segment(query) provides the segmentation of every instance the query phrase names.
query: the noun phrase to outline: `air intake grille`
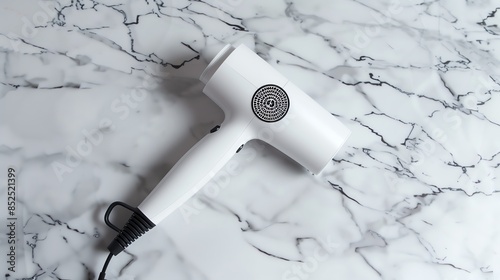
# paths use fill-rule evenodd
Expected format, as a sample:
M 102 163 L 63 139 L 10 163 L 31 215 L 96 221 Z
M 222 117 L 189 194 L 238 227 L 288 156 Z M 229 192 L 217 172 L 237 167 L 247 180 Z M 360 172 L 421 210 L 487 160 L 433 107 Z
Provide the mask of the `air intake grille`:
M 254 94 L 252 98 L 252 109 L 255 115 L 261 120 L 267 122 L 275 122 L 280 120 L 287 114 L 289 107 L 289 100 L 288 96 L 284 90 L 278 86 L 273 84 L 260 87 Z

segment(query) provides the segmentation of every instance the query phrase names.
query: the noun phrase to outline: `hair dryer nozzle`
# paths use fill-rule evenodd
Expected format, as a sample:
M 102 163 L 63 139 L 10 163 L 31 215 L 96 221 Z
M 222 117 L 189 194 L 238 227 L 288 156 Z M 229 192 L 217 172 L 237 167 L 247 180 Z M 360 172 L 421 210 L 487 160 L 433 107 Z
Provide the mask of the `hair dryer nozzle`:
M 257 131 L 258 138 L 268 143 L 289 156 L 314 174 L 319 174 L 333 158 L 344 144 L 350 135 L 350 130 L 345 127 L 340 121 L 292 83 L 288 82 L 283 88 L 290 100 L 289 108 L 287 114 L 279 122 L 259 124 Z

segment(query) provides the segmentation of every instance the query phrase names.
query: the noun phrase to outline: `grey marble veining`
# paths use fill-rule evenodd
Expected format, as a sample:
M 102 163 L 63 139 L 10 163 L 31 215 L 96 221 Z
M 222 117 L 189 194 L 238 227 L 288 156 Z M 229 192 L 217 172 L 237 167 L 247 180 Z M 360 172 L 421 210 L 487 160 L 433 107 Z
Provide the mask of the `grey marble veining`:
M 107 254 L 106 245 L 115 235 L 101 219 L 108 205 L 117 199 L 137 206 L 178 159 L 224 117 L 221 110 L 202 93 L 202 84 L 197 80 L 208 58 L 223 43 L 246 44 L 348 126 L 353 132 L 346 146 L 319 176 L 314 176 L 275 149 L 260 142 L 248 143 L 197 196 L 110 262 L 107 279 L 429 279 L 464 280 L 500 278 L 499 175 L 500 158 L 499 69 L 499 9 L 494 1 L 311 1 L 245 1 L 241 0 L 191 1 L 5 1 L 0 4 L 0 181 L 6 187 L 9 166 L 16 170 L 16 272 L 8 271 L 7 187 L 0 188 L 1 270 L 6 279 L 96 279 Z M 114 222 L 124 222 L 123 216 L 115 216 Z

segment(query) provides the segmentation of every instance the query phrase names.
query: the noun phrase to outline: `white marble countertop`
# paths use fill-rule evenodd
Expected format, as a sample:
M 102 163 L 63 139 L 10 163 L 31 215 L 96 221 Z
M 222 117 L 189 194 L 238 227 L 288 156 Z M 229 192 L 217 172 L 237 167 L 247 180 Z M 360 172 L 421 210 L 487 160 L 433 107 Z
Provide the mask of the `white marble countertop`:
M 350 128 L 353 132 L 346 146 L 319 176 L 314 176 L 275 149 L 259 142 L 248 143 L 214 179 L 210 191 L 204 189 L 184 206 L 112 260 L 107 273 L 107 279 L 291 279 L 438 279 L 451 280 L 500 279 L 499 175 L 500 155 L 499 13 L 495 1 L 374 1 L 354 0 L 248 1 L 238 0 L 188 1 L 182 0 L 32 1 L 21 0 L 0 2 L 0 214 L 0 272 L 8 279 L 96 279 L 107 255 L 106 247 L 115 233 L 103 223 L 103 213 L 111 202 L 120 200 L 137 206 L 175 162 L 214 126 L 223 120 L 222 111 L 202 93 L 202 85 L 197 79 L 206 64 L 204 55 L 223 43 L 246 44 Z M 8 211 L 8 173 L 15 174 L 17 205 L 11 217 Z M 10 216 L 15 222 L 15 273 L 10 268 Z

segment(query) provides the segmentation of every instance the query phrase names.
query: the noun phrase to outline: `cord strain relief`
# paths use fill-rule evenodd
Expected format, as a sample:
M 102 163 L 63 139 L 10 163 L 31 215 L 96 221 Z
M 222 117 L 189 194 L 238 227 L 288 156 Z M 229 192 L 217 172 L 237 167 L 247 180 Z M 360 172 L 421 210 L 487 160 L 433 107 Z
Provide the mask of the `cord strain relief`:
M 115 256 L 122 251 L 141 236 L 156 225 L 148 219 L 138 208 L 137 208 L 123 228 L 107 248 Z

